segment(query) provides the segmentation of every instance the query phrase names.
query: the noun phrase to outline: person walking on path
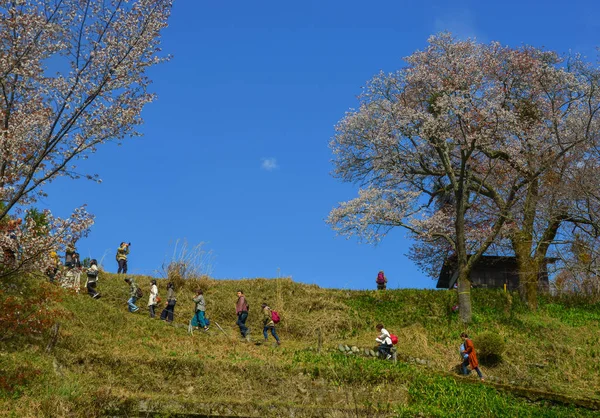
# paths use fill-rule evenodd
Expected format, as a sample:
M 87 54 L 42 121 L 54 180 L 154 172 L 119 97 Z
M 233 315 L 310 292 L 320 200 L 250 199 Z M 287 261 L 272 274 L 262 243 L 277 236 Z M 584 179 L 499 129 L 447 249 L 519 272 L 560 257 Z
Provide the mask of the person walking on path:
M 376 281 L 378 291 L 379 290 L 384 290 L 386 289 L 387 279 L 385 276 L 383 271 L 379 271 Z
M 195 312 L 194 316 L 191 321 L 191 325 L 197 329 L 201 327 L 206 331 L 210 330 L 205 318 L 206 304 L 203 294 L 203 291 L 199 289 L 196 293 L 196 296 L 192 299 L 195 303 Z
M 378 348 L 378 352 L 382 358 L 389 359 L 392 357 L 391 350 L 393 345 L 390 333 L 386 330 L 382 324 L 378 324 L 376 327 L 380 334 L 376 339 L 379 344 Z
M 280 340 L 276 332 L 275 326 L 275 322 L 273 321 L 271 308 L 265 303 L 262 304 L 263 320 L 263 326 L 264 324 L 263 330 L 264 340 L 266 344 L 268 337 L 268 332 L 270 329 L 271 335 L 275 338 L 277 345 L 281 345 Z
M 463 345 L 461 345 L 461 353 L 463 360 L 461 366 L 462 371 L 463 375 L 469 375 L 471 371 L 467 369 L 469 365 L 473 371 L 474 369 L 483 383 L 484 378 L 479 368 L 479 365 L 474 346 L 472 340 L 468 337 L 467 333 L 461 333 L 461 337 L 463 340 Z
M 90 267 L 86 270 L 87 278 L 87 282 L 86 286 L 88 294 L 93 298 L 97 299 L 101 297 L 101 294 L 97 292 L 96 287 L 97 286 L 98 274 L 99 273 L 97 265 L 97 259 L 92 259 L 90 263 Z
M 467 368 L 470 366 L 472 370 L 475 370 L 481 380 L 484 381 L 484 378 L 479 368 L 479 365 L 475 350 L 474 345 L 472 341 L 465 332 L 461 333 L 461 337 L 463 340 L 463 344 L 461 344 L 460 350 L 462 359 L 461 370 L 463 375 L 467 375 L 470 374 L 470 370 Z
M 167 285 L 167 301 L 163 310 L 160 317 L 161 320 L 165 320 L 169 323 L 173 322 L 174 316 L 174 308 L 176 304 L 176 298 L 174 290 L 174 285 L 171 281 Z
M 140 309 L 135 304 L 138 298 L 138 287 L 133 278 L 125 278 L 124 281 L 129 284 L 130 287 L 129 300 L 127 301 L 129 312 L 134 313 L 138 311 Z
M 242 339 L 244 338 L 249 341 L 249 328 L 245 325 L 248 315 L 249 306 L 243 293 L 240 289 L 237 292 L 238 299 L 236 303 L 236 309 L 237 319 L 236 323 L 239 327 Z
M 117 250 L 116 259 L 118 263 L 118 270 L 117 274 L 127 274 L 127 257 L 130 251 L 129 246 L 130 248 L 131 243 L 122 242 Z
M 151 282 L 151 286 L 149 296 L 148 305 L 150 316 L 150 318 L 155 318 L 155 308 L 157 304 L 158 293 L 158 289 L 156 280 L 153 279 Z

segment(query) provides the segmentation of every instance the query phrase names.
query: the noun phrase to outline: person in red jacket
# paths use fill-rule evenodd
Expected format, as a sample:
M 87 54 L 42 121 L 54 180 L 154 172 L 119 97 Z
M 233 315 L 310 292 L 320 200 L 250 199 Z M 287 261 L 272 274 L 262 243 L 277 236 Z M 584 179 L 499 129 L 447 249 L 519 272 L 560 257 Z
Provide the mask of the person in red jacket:
M 463 361 L 461 365 L 463 375 L 468 375 L 470 372 L 466 366 L 470 366 L 472 370 L 476 371 L 481 381 L 484 381 L 484 378 L 478 366 L 479 366 L 477 357 L 473 342 L 469 337 L 465 332 L 461 333 L 461 337 L 463 340 L 464 350 L 461 345 L 461 353 L 463 357 Z

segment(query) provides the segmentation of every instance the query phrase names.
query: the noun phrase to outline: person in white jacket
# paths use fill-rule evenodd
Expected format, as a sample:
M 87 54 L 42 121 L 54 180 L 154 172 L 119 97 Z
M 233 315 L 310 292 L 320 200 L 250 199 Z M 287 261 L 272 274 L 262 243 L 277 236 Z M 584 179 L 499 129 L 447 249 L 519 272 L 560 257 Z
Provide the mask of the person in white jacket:
M 150 311 L 150 317 L 153 318 L 155 317 L 155 307 L 157 306 L 158 288 L 156 282 L 156 280 L 152 280 L 151 285 L 148 303 L 149 313 Z
M 92 259 L 90 263 L 90 267 L 86 270 L 87 280 L 86 285 L 88 294 L 93 298 L 97 299 L 101 297 L 100 293 L 98 293 L 96 289 L 99 271 L 97 265 L 97 259 Z
M 376 327 L 380 334 L 375 340 L 379 343 L 378 350 L 379 353 L 382 358 L 389 359 L 392 357 L 391 352 L 393 345 L 390 333 L 386 330 L 382 324 L 378 324 Z

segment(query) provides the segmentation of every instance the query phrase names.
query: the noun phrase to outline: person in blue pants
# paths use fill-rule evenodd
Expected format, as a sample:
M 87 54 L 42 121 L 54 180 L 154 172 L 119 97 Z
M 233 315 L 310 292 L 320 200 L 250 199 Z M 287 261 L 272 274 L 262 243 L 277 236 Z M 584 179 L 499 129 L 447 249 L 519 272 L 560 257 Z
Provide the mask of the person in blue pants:
M 201 327 L 206 331 L 208 331 L 209 327 L 205 318 L 206 304 L 203 294 L 203 291 L 199 289 L 196 293 L 196 296 L 192 299 L 195 303 L 195 313 L 193 319 L 192 317 L 191 325 L 197 329 Z
M 275 338 L 277 345 L 281 344 L 275 328 L 275 324 L 272 318 L 272 311 L 270 307 L 265 303 L 262 304 L 263 318 L 263 326 L 264 324 L 263 332 L 265 343 L 267 342 L 268 338 L 268 331 L 270 330 L 273 337 Z

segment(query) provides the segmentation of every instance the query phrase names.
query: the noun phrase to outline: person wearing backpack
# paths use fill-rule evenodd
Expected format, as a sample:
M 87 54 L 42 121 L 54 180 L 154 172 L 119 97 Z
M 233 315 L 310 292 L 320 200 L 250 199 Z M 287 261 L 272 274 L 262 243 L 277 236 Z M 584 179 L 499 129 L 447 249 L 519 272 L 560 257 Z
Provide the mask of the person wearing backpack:
M 461 368 L 463 375 L 469 375 L 471 371 L 467 370 L 469 365 L 473 371 L 474 369 L 483 383 L 484 378 L 478 366 L 479 366 L 473 342 L 468 336 L 466 332 L 461 333 L 461 337 L 463 341 L 461 348 L 462 361 Z
M 124 281 L 129 284 L 130 288 L 129 300 L 127 301 L 129 312 L 134 313 L 140 309 L 134 304 L 140 296 L 140 290 L 135 282 L 133 278 L 125 278 Z
M 249 306 L 243 293 L 240 289 L 237 292 L 238 299 L 236 303 L 236 309 L 237 319 L 236 323 L 239 327 L 242 338 L 244 338 L 249 342 L 249 328 L 245 324 L 248 316 Z
M 377 347 L 380 357 L 387 359 L 389 359 L 392 357 L 391 350 L 393 346 L 392 339 L 390 333 L 386 330 L 382 324 L 377 324 L 376 327 L 380 334 L 376 339 L 380 346 Z
M 176 298 L 174 289 L 174 285 L 171 281 L 167 285 L 167 301 L 163 310 L 160 317 L 161 320 L 165 320 L 169 323 L 173 322 L 174 316 L 174 308 L 176 304 Z
M 127 257 L 130 251 L 129 247 L 130 247 L 131 243 L 121 242 L 116 254 L 116 260 L 118 264 L 118 270 L 117 274 L 127 274 Z
M 151 286 L 149 296 L 148 305 L 150 316 L 150 318 L 155 318 L 155 307 L 157 306 L 158 290 L 157 283 L 155 279 L 154 279 L 152 280 L 151 281 Z
M 275 325 L 275 321 L 272 309 L 265 303 L 262 304 L 263 320 L 263 325 L 264 325 L 263 329 L 264 341 L 266 343 L 268 339 L 268 331 L 270 330 L 271 334 L 272 334 L 276 341 L 277 345 L 281 345 L 280 340 L 276 332 Z M 278 320 L 278 314 L 277 316 L 277 322 Z
M 206 304 L 203 294 L 203 290 L 197 289 L 196 296 L 192 299 L 195 304 L 195 308 L 194 315 L 191 321 L 191 326 L 198 330 L 200 326 L 206 331 L 210 330 L 205 318 Z
M 379 290 L 384 290 L 386 289 L 387 279 L 385 276 L 383 271 L 379 271 L 376 281 L 378 291 Z
M 86 270 L 87 279 L 87 283 L 86 285 L 88 294 L 95 299 L 101 298 L 101 294 L 96 291 L 97 282 L 99 270 L 98 272 L 97 261 L 95 258 L 90 261 L 90 267 Z

